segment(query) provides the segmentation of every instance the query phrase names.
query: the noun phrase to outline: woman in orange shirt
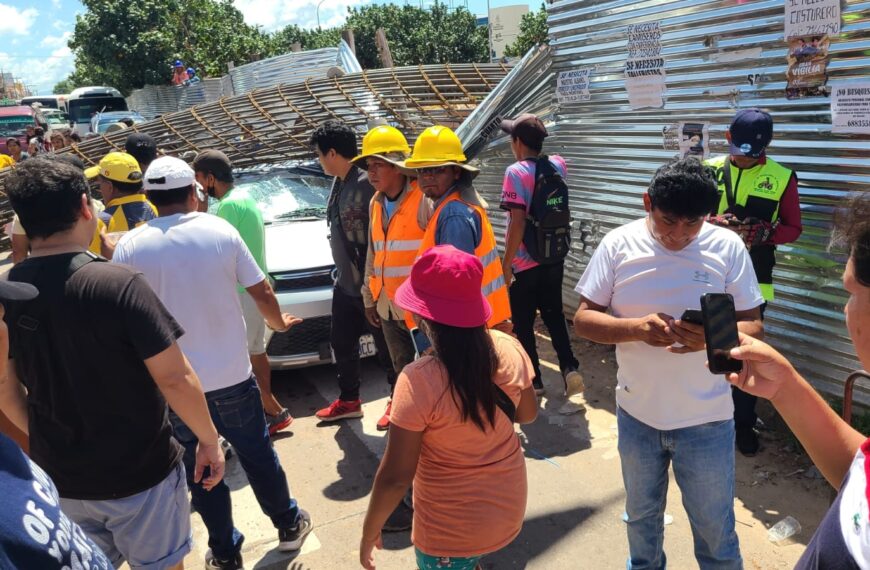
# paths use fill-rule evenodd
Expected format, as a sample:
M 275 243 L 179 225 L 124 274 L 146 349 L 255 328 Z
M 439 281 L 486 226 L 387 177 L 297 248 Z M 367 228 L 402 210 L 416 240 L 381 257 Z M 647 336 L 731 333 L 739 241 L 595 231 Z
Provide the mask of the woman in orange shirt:
M 531 381 L 534 374 L 531 363 L 517 339 L 484 326 L 493 311 L 481 291 L 483 268 L 478 258 L 448 245 L 432 247 L 417 260 L 407 281 L 398 288 L 395 301 L 398 306 L 414 315 L 415 321 L 431 340 L 434 352 L 405 367 L 396 384 L 387 447 L 375 480 L 361 540 L 360 561 L 363 568 L 374 569 L 373 550 L 382 547 L 380 530 L 413 481 L 414 515 L 412 537 L 420 570 L 449 567 L 453 570 L 470 570 L 477 567 L 481 557 L 505 547 L 519 534 L 526 508 L 527 484 L 524 456 L 512 423 L 530 423 L 537 417 L 537 404 Z

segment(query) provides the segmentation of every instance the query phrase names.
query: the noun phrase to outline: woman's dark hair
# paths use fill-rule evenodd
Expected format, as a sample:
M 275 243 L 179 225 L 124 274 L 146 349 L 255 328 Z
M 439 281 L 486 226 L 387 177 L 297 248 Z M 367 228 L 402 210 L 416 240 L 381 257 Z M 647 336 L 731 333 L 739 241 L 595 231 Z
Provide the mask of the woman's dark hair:
M 446 368 L 448 383 L 452 398 L 459 408 L 464 421 L 470 420 L 482 430 L 487 431 L 485 422 L 494 427 L 496 404 L 494 375 L 498 367 L 498 360 L 492 340 L 485 327 L 465 328 L 454 327 L 425 320 L 436 357 Z
M 43 128 L 41 127 L 36 127 L 35 131 L 34 132 L 36 137 L 42 139 L 40 138 L 44 137 L 45 132 Z
M 354 131 L 347 125 L 341 121 L 333 120 L 327 120 L 316 128 L 311 135 L 309 143 L 312 149 L 316 148 L 320 150 L 321 154 L 327 154 L 330 149 L 334 149 L 340 155 L 348 160 L 354 158 L 358 153 L 357 139 Z
M 6 191 L 13 209 L 17 214 L 29 238 L 47 238 L 55 234 L 68 230 L 74 226 L 80 215 L 82 194 L 90 197 L 88 184 L 82 171 L 66 162 L 41 156 L 37 156 L 21 163 L 5 179 Z
M 7 149 L 9 145 L 12 144 L 16 145 L 20 147 L 21 146 L 20 142 L 17 138 L 13 137 L 11 137 L 6 139 Z
M 81 136 L 76 132 L 74 131 L 69 134 L 70 139 L 77 143 L 81 142 Z
M 842 244 L 850 253 L 853 263 L 856 280 L 865 287 L 870 287 L 870 192 L 863 192 L 853 197 L 848 199 L 836 210 L 834 218 L 835 226 L 832 238 L 832 244 Z
M 707 215 L 712 211 L 719 199 L 718 185 L 712 169 L 702 164 L 697 158 L 688 157 L 664 165 L 657 170 L 650 184 L 648 191 L 652 207 L 668 214 L 681 218 L 692 219 Z
M 155 190 L 146 192 L 149 201 L 158 208 L 182 204 L 186 202 L 191 192 L 193 192 L 195 187 L 191 185 L 186 187 L 164 190 Z

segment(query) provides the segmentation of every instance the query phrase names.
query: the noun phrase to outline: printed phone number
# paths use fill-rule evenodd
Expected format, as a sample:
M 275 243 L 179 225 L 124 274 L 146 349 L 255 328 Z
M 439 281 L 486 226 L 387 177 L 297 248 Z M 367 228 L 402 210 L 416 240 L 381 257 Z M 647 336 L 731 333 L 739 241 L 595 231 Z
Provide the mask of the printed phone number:
M 870 120 L 851 120 L 846 122 L 846 127 L 870 127 Z

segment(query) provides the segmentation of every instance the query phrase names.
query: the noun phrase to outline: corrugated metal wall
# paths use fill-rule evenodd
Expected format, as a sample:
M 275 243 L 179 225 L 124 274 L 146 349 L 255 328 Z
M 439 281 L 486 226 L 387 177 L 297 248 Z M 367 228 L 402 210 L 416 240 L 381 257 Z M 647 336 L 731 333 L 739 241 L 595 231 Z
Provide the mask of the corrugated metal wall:
M 656 167 L 676 155 L 676 148 L 664 148 L 663 133 L 679 121 L 710 121 L 711 154 L 726 154 L 725 131 L 736 109 L 758 106 L 766 109 L 775 117 L 775 137 L 768 155 L 799 173 L 804 232 L 799 242 L 778 248 L 776 273 L 777 299 L 768 307 L 766 329 L 774 345 L 784 350 L 816 386 L 829 393 L 841 396 L 844 377 L 858 365 L 844 326 L 842 310 L 846 298 L 840 282 L 843 260 L 826 254 L 832 206 L 848 192 L 870 190 L 870 142 L 867 137 L 832 133 L 829 97 L 810 97 L 790 100 L 785 97 L 787 48 L 784 38 L 784 0 L 761 1 L 564 0 L 548 7 L 554 72 L 592 66 L 589 101 L 562 106 L 556 113 L 556 136 L 548 142 L 568 158 L 575 215 L 590 230 L 584 242 L 576 241 L 565 285 L 567 306 L 576 307 L 576 297 L 571 291 L 596 244 L 608 230 L 643 215 L 641 197 Z M 663 109 L 630 109 L 622 75 L 627 57 L 627 25 L 659 21 L 667 78 L 667 100 Z M 830 41 L 829 87 L 870 75 L 870 1 L 843 0 L 842 34 Z

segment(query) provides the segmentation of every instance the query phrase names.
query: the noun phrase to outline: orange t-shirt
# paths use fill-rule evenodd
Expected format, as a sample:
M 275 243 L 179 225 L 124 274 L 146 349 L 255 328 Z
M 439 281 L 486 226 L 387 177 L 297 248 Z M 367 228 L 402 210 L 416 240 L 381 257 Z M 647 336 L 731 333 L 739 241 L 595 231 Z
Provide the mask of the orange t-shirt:
M 449 392 L 445 368 L 435 357 L 424 357 L 405 367 L 397 382 L 392 402 L 391 423 L 405 430 L 423 432 L 422 448 L 413 486 L 414 510 L 412 541 L 423 553 L 435 556 L 470 557 L 495 552 L 510 543 L 520 532 L 527 502 L 527 480 L 524 456 L 512 423 L 501 409 L 496 406 L 494 427 L 488 425 L 485 432 L 469 420 L 462 421 L 460 409 Z M 500 363 L 493 381 L 518 405 L 521 391 L 530 386 L 534 373 L 532 365 L 517 339 L 496 331 L 490 331 Z

